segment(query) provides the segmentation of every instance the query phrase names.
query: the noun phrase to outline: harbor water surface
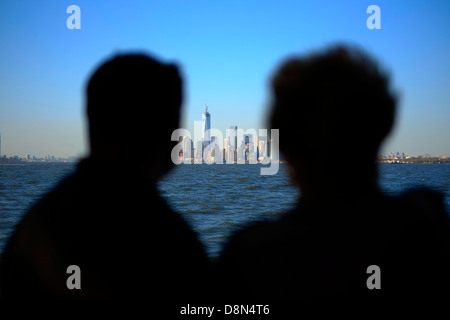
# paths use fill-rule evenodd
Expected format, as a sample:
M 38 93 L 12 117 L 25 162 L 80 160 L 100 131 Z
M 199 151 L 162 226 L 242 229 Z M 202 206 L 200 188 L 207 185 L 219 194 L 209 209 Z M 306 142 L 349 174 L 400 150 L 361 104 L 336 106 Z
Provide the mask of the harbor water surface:
M 277 175 L 269 176 L 260 175 L 261 164 L 233 165 L 182 164 L 178 166 L 159 183 L 158 187 L 162 195 L 173 208 L 180 213 L 198 234 L 211 258 L 217 257 L 224 243 L 233 231 L 259 219 L 275 217 L 294 207 L 300 193 L 292 184 L 288 176 L 286 165 L 281 163 Z M 47 192 L 65 176 L 71 173 L 76 167 L 75 163 L 36 163 L 0 164 L 0 253 L 18 221 L 31 205 Z M 402 165 L 382 164 L 379 167 L 379 179 L 381 188 L 387 193 L 395 195 L 409 188 L 421 186 L 427 186 L 443 192 L 447 213 L 450 208 L 450 164 L 406 164 Z M 127 219 L 127 213 L 123 212 L 123 219 Z M 116 230 L 119 237 L 121 230 Z

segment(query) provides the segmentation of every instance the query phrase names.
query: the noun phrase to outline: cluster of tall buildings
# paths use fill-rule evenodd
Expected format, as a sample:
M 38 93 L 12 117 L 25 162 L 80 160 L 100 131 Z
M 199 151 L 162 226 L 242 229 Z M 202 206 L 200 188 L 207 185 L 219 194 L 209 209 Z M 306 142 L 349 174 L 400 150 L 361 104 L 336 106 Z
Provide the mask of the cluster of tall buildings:
M 269 162 L 271 157 L 271 146 L 270 131 L 266 129 L 266 135 L 258 135 L 255 129 L 249 129 L 245 131 L 235 126 L 231 126 L 226 132 L 225 138 L 219 130 L 211 128 L 211 115 L 208 111 L 208 106 L 206 105 L 206 109 L 202 116 L 201 125 L 202 133 L 201 140 L 194 142 L 191 138 L 186 136 L 180 137 L 180 141 L 182 146 L 179 156 L 184 162 L 191 162 L 200 163 L 204 162 L 227 163 L 248 163 Z

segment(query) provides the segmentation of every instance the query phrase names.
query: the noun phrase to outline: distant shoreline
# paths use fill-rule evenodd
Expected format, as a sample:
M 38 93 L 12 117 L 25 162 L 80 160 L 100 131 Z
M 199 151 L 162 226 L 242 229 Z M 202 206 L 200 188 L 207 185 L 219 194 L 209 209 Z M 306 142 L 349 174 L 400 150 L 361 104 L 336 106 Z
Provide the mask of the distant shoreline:
M 419 157 L 413 157 L 404 159 L 398 158 L 381 158 L 377 159 L 377 164 L 450 164 L 450 158 L 446 157 L 431 157 L 427 158 Z M 12 157 L 8 158 L 0 158 L 0 164 L 14 164 L 37 163 L 76 163 L 80 161 L 80 158 L 62 158 L 53 160 L 43 159 L 29 160 L 21 158 L 14 158 Z M 252 163 L 248 162 L 244 163 L 237 163 L 240 164 L 264 164 L 258 161 L 257 163 Z M 201 164 L 197 162 L 192 162 L 190 163 L 182 163 L 185 164 Z M 284 163 L 284 160 L 279 160 L 280 165 Z M 230 164 L 225 162 L 222 164 Z
M 49 160 L 26 160 L 20 159 L 8 158 L 4 159 L 0 158 L 0 164 L 19 164 L 38 163 L 74 163 L 79 162 L 80 159 L 73 159 Z
M 392 164 L 446 164 L 450 163 L 450 158 L 449 158 L 445 156 L 441 157 L 405 157 L 407 158 L 401 157 L 386 157 L 378 158 L 377 162 L 379 163 Z

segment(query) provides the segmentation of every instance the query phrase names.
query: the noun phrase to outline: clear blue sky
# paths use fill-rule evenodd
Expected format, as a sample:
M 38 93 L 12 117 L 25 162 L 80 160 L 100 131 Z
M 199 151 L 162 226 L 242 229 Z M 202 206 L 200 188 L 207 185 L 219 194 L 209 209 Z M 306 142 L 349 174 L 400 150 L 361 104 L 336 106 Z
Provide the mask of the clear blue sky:
M 450 1 L 282 1 L 247 0 L 169 1 L 107 1 L 93 0 L 24 1 L 19 0 L 2 3 L 0 13 L 0 131 L 2 135 L 2 153 L 9 155 L 83 155 L 88 151 L 84 119 L 84 86 L 89 74 L 97 64 L 107 56 L 121 51 L 140 50 L 155 54 L 168 61 L 178 61 L 186 78 L 184 112 L 184 125 L 193 132 L 193 120 L 200 120 L 207 99 L 212 118 L 212 126 L 223 131 L 231 125 L 247 128 L 264 127 L 265 110 L 268 102 L 267 81 L 282 58 L 297 53 L 303 53 L 340 41 L 359 44 L 380 59 L 393 75 L 395 88 L 402 94 L 396 129 L 383 149 L 385 153 L 398 151 L 416 154 L 450 155 Z M 66 28 L 67 8 L 71 3 L 81 7 L 81 30 L 70 30 Z M 381 30 L 370 30 L 366 28 L 367 6 L 375 4 L 381 8 Z M 126 155 L 139 155 L 139 150 L 123 150 Z M 353 150 L 341 150 L 346 153 Z

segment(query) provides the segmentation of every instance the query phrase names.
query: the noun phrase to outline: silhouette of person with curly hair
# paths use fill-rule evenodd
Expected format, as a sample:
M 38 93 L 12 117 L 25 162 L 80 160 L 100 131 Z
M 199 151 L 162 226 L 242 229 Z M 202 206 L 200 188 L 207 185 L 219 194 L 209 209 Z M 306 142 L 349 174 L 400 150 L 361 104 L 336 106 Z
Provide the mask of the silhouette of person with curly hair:
M 295 57 L 283 62 L 272 80 L 273 101 L 269 126 L 280 130 L 279 147 L 288 164 L 291 177 L 300 190 L 300 200 L 295 208 L 272 221 L 260 221 L 234 234 L 225 247 L 218 263 L 219 277 L 223 279 L 224 295 L 251 298 L 293 299 L 307 296 L 344 295 L 448 294 L 449 284 L 449 226 L 441 195 L 429 189 L 410 190 L 396 197 L 383 194 L 378 187 L 376 158 L 380 145 L 393 126 L 397 100 L 389 88 L 389 78 L 381 71 L 376 62 L 360 49 L 337 46 L 323 52 L 304 57 Z M 370 266 L 380 267 L 377 275 Z

